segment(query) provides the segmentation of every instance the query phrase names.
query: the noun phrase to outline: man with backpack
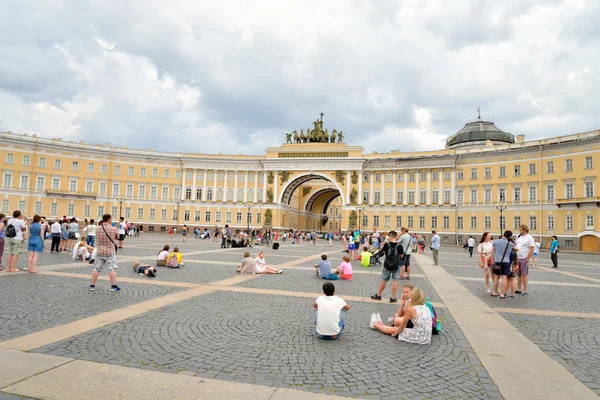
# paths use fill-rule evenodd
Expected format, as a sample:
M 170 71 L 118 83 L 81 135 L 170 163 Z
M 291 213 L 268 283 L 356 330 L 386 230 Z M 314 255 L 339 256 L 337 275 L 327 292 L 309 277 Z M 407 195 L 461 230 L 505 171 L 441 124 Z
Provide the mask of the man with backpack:
M 7 272 L 17 272 L 17 265 L 18 259 L 22 251 L 22 247 L 24 239 L 23 234 L 27 229 L 20 210 L 15 210 L 13 213 L 13 217 L 7 221 L 5 231 L 6 244 L 8 249 Z
M 400 277 L 399 270 L 400 272 L 400 266 L 403 261 L 404 250 L 401 244 L 397 243 L 397 232 L 391 230 L 388 235 L 389 242 L 385 243 L 382 249 L 383 254 L 385 254 L 384 267 L 382 271 L 382 276 L 377 295 L 370 296 L 373 300 L 382 300 L 381 296 L 385 288 L 388 281 L 392 278 L 392 293 L 389 302 L 392 303 L 397 303 L 396 293 L 398 288 L 398 281 Z

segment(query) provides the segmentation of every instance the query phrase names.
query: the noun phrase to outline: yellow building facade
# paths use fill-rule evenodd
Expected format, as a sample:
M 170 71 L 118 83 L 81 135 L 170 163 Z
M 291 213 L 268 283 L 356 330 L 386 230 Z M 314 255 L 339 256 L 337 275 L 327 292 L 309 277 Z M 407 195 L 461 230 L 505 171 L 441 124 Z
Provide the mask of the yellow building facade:
M 446 147 L 437 151 L 409 152 L 394 150 L 384 154 L 366 154 L 362 147 L 345 144 L 324 135 L 328 142 L 315 142 L 289 135 L 287 144 L 266 149 L 264 155 L 246 156 L 170 153 L 44 138 L 33 135 L 0 132 L 1 157 L 0 213 L 10 214 L 17 208 L 28 216 L 39 214 L 51 219 L 65 215 L 84 219 L 97 219 L 106 212 L 143 225 L 146 231 L 162 231 L 169 226 L 210 227 L 228 224 L 235 230 L 269 227 L 278 230 L 293 229 L 342 232 L 354 228 L 387 231 L 406 226 L 413 232 L 429 235 L 434 228 L 446 244 L 462 243 L 470 234 L 478 238 L 485 230 L 497 237 L 503 226 L 516 232 L 519 224 L 527 224 L 535 238 L 547 246 L 552 235 L 557 235 L 563 250 L 599 251 L 600 225 L 600 198 L 595 188 L 600 162 L 600 130 L 532 141 L 503 132 L 492 123 L 479 119 L 468 124 L 448 139 Z

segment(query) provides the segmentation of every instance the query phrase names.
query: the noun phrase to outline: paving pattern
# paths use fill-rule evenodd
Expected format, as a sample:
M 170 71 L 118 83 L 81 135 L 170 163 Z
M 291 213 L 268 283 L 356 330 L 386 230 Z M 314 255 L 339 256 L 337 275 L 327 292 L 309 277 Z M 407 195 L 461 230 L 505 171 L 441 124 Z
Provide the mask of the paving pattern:
M 63 324 L 108 311 L 145 301 L 180 290 L 173 287 L 151 285 L 133 284 L 122 285 L 123 289 L 119 292 L 109 292 L 110 283 L 106 281 L 97 281 L 97 291 L 90 293 L 88 280 L 55 276 L 49 276 L 20 273 L 13 276 L 0 278 L 0 292 L 5 300 L 0 303 L 0 341 L 5 340 Z
M 452 318 L 440 309 L 440 316 L 445 328 L 443 333 L 434 337 L 430 346 L 417 346 L 404 343 L 368 328 L 369 315 L 375 311 L 391 317 L 398 307 L 388 304 L 356 303 L 348 313 L 345 331 L 339 341 L 322 341 L 313 336 L 311 300 L 305 299 L 244 293 L 217 292 L 104 327 L 80 336 L 40 348 L 36 352 L 170 372 L 191 371 L 203 377 L 349 396 L 372 396 L 383 399 L 414 398 L 415 392 L 424 398 L 500 398 L 500 395 Z M 447 382 L 453 382 L 450 389 Z

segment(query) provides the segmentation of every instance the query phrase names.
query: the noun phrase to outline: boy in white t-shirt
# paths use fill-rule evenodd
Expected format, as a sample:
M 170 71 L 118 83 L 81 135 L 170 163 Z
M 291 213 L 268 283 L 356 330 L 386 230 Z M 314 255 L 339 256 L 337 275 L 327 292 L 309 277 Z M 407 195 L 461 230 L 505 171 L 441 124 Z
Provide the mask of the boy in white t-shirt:
M 315 325 L 315 335 L 320 338 L 334 340 L 340 337 L 344 327 L 346 311 L 351 307 L 340 297 L 334 296 L 335 291 L 335 287 L 332 282 L 327 282 L 322 285 L 324 295 L 317 298 L 313 304 Z

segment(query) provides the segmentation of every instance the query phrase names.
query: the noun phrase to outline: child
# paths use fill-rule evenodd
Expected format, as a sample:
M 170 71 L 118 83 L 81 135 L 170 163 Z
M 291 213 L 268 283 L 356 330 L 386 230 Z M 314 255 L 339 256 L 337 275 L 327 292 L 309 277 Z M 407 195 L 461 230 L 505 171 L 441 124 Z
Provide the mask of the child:
M 332 272 L 337 276 L 341 276 L 342 281 L 343 280 L 352 280 L 352 265 L 351 265 L 349 256 L 344 255 L 342 258 L 342 262 L 338 268 Z
M 185 265 L 182 261 L 182 255 L 179 251 L 178 247 L 174 247 L 173 251 L 169 256 L 167 264 L 168 267 L 172 257 L 176 257 L 177 261 L 177 265 L 176 268 L 179 268 Z
M 363 250 L 363 251 L 360 256 L 361 256 L 361 266 L 364 267 L 369 267 L 371 262 L 372 253 L 368 251 L 368 247 L 364 245 Z
M 313 303 L 314 312 L 315 334 L 318 338 L 325 339 L 334 340 L 339 338 L 344 328 L 345 316 L 350 307 L 341 297 L 334 296 L 335 290 L 335 286 L 330 282 L 325 282 L 322 287 L 324 296 L 319 296 Z
M 169 245 L 165 245 L 161 251 L 157 254 L 157 260 L 156 265 L 159 266 L 166 266 L 168 258 L 169 258 L 169 251 L 170 247 Z
M 251 256 L 249 252 L 245 252 L 244 257 L 241 263 L 242 264 L 239 264 L 237 268 L 237 272 L 242 274 L 243 275 L 250 274 L 254 274 L 255 261 Z
M 399 327 L 408 307 L 410 307 L 410 300 L 411 292 L 414 287 L 409 284 L 403 286 L 401 299 L 401 303 L 400 307 L 398 311 L 394 317 L 388 319 L 390 326 L 394 326 Z M 413 327 L 412 321 L 409 320 L 407 324 L 407 328 L 412 329 Z
M 329 280 L 339 280 L 338 276 L 332 273 L 331 264 L 327 259 L 328 258 L 326 254 L 322 254 L 320 262 L 314 265 L 316 276 L 322 279 Z
M 134 273 L 135 272 L 141 274 L 139 275 L 144 275 L 148 277 L 156 277 L 156 268 L 148 264 L 142 264 L 138 261 L 134 261 L 133 266 Z

